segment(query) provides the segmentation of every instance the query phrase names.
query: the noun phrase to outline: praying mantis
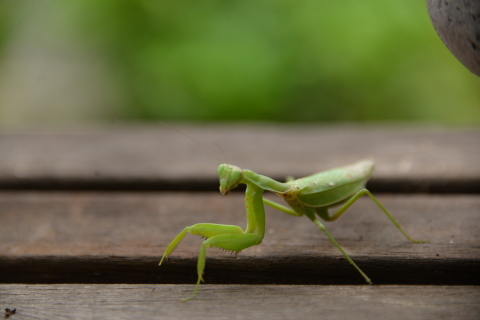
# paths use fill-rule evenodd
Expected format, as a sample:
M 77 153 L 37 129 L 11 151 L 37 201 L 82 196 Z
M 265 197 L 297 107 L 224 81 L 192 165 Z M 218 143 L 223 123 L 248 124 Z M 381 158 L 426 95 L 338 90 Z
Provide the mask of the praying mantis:
M 200 223 L 184 228 L 169 244 L 160 261 L 159 266 L 167 259 L 175 248 L 188 233 L 206 238 L 201 245 L 197 266 L 198 279 L 192 295 L 182 301 L 187 301 L 195 297 L 203 280 L 203 276 L 206 260 L 206 249 L 214 247 L 238 253 L 242 250 L 261 243 L 265 234 L 265 204 L 284 213 L 297 217 L 305 216 L 317 226 L 339 250 L 350 264 L 358 271 L 368 284 L 372 284 L 371 280 L 357 265 L 326 229 L 319 219 L 330 221 L 336 220 L 354 203 L 363 195 L 368 195 L 385 214 L 388 218 L 407 239 L 414 243 L 420 243 L 425 241 L 411 238 L 389 212 L 365 187 L 366 183 L 372 175 L 374 170 L 374 163 L 368 159 L 346 166 L 333 169 L 295 180 L 289 178 L 285 184 L 249 170 L 243 170 L 236 166 L 228 164 L 221 164 L 218 168 L 221 195 L 226 195 L 240 184 L 246 184 L 245 201 L 247 224 L 245 230 L 239 226 L 208 223 Z M 261 196 L 265 191 L 269 191 L 283 198 L 289 207 L 271 201 Z M 341 205 L 333 214 L 329 214 L 329 209 L 337 205 Z

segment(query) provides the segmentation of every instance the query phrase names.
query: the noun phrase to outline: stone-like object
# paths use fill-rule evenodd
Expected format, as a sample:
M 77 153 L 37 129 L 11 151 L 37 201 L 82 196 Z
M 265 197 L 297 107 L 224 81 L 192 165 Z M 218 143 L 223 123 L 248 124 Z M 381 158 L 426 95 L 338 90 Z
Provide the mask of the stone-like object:
M 480 77 L 480 0 L 426 0 L 429 14 L 433 25 L 440 38 L 448 48 L 460 62 L 472 72 Z

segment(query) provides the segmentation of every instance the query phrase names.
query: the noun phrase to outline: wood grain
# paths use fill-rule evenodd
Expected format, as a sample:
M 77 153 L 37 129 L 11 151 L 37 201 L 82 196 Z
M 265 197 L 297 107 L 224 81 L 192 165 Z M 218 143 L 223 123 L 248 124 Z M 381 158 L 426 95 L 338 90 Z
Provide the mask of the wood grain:
M 167 127 L 160 125 L 153 127 L 119 127 L 63 132 L 35 132 L 31 134 L 4 132 L 0 137 L 0 188 L 6 189 L 159 190 L 218 190 L 216 171 L 218 164 L 225 161 L 280 180 L 288 176 L 300 177 L 367 158 L 374 159 L 377 166 L 370 188 L 378 192 L 407 192 L 480 193 L 480 130 L 464 128 L 442 128 L 419 126 L 343 126 L 315 125 L 227 124 L 229 125 L 178 126 L 179 129 L 203 144 L 214 149 L 215 155 L 193 141 Z
M 0 282 L 53 283 L 63 282 L 90 283 L 194 283 L 196 277 L 195 266 L 201 239 L 193 236 L 186 237 L 167 263 L 160 268 L 155 267 L 166 246 L 183 227 L 200 222 L 245 225 L 243 196 L 239 193 L 224 197 L 217 193 L 34 193 L 0 192 L 1 222 L 0 229 Z M 480 284 L 480 252 L 479 247 L 480 197 L 472 195 L 429 196 L 425 195 L 382 195 L 378 197 L 412 236 L 429 240 L 428 244 L 411 244 L 403 237 L 367 196 L 361 199 L 337 221 L 327 224 L 327 228 L 352 257 L 377 284 Z M 293 217 L 267 209 L 267 234 L 262 244 L 243 251 L 238 257 L 212 248 L 208 253 L 206 279 L 208 283 L 362 284 L 363 280 L 319 230 L 305 218 Z
M 409 244 L 369 198 L 362 198 L 337 221 L 325 224 L 330 232 L 375 283 L 370 287 L 320 231 L 305 218 L 295 218 L 267 208 L 267 234 L 262 244 L 243 251 L 237 257 L 219 250 L 209 249 L 204 284 L 196 300 L 185 303 L 178 302 L 190 293 L 196 281 L 196 265 L 201 238 L 187 236 L 164 266 L 157 265 L 164 248 L 183 227 L 200 222 L 245 225 L 243 194 L 238 192 L 223 198 L 218 192 L 216 169 L 220 160 L 191 140 L 166 127 L 118 127 L 62 132 L 0 133 L 0 284 L 1 308 L 18 309 L 9 319 L 213 319 L 289 319 L 296 318 L 349 319 L 480 319 L 480 229 L 480 133 L 478 129 L 401 126 L 358 126 L 230 124 L 226 125 L 177 126 L 180 130 L 214 149 L 219 145 L 232 163 L 281 180 L 288 175 L 299 177 L 366 158 L 374 159 L 377 165 L 376 174 L 367 185 L 413 237 L 430 240 L 425 244 Z
M 15 320 L 32 319 L 130 319 L 134 318 L 149 319 L 204 319 L 208 320 L 223 319 L 314 319 L 319 318 L 327 320 L 352 319 L 389 319 L 393 320 L 416 319 L 475 320 L 480 317 L 480 287 L 438 286 L 409 286 L 408 294 L 403 286 L 332 286 L 234 285 L 204 285 L 197 299 L 185 303 L 178 301 L 191 292 L 192 286 L 178 285 L 122 285 L 0 285 L 0 295 L 4 308 L 16 309 L 16 314 L 9 319 Z

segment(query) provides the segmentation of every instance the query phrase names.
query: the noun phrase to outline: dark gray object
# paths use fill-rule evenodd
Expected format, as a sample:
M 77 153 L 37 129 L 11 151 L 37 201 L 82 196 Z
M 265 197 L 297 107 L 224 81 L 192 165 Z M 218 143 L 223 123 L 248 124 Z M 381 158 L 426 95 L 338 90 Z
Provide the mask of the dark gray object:
M 480 77 L 480 0 L 427 0 L 427 6 L 432 23 L 436 31 L 443 42 L 459 61 L 472 72 Z

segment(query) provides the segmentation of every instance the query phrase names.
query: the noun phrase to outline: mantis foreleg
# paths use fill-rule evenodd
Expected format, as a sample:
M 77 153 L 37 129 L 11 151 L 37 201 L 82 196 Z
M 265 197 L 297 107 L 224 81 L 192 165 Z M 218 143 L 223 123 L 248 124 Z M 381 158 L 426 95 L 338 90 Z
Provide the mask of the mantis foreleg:
M 206 249 L 213 247 L 224 249 L 229 251 L 238 252 L 251 246 L 262 243 L 265 231 L 265 217 L 262 196 L 263 190 L 252 184 L 247 184 L 247 188 L 245 196 L 245 205 L 247 213 L 247 227 L 245 231 L 240 227 L 233 225 L 225 225 L 206 223 L 199 223 L 183 229 L 170 243 L 160 261 L 159 266 L 167 258 L 186 235 L 188 233 L 201 236 L 207 238 L 201 246 L 197 264 L 197 273 L 198 277 L 195 289 L 191 296 L 182 301 L 187 301 L 193 298 L 197 294 L 200 284 L 203 280 L 203 272 L 205 268 L 206 256 Z
M 174 238 L 168 246 L 159 263 L 160 266 L 164 260 L 167 259 L 176 247 L 186 235 L 188 233 L 195 235 L 199 235 L 203 237 L 208 238 L 219 235 L 228 234 L 239 234 L 243 233 L 243 229 L 241 227 L 234 225 L 226 225 L 206 223 L 200 223 L 185 228 Z
M 193 294 L 182 301 L 187 301 L 193 298 L 198 291 L 199 286 L 203 279 L 203 272 L 205 268 L 206 254 L 206 248 L 215 247 L 235 252 L 238 252 L 253 245 L 255 245 L 261 242 L 261 238 L 257 235 L 253 233 L 245 233 L 241 227 L 233 225 L 222 225 L 216 224 L 200 223 L 186 228 L 175 237 L 169 245 L 161 259 L 159 265 L 167 258 L 186 235 L 188 233 L 208 238 L 203 242 L 201 246 L 197 264 L 197 271 L 198 279 Z
M 238 252 L 249 247 L 257 244 L 261 242 L 261 238 L 257 235 L 252 233 L 244 233 L 240 234 L 227 234 L 215 236 L 206 240 L 202 243 L 198 259 L 197 267 L 197 271 L 198 279 L 194 290 L 191 296 L 182 300 L 183 301 L 187 301 L 193 298 L 197 294 L 200 284 L 203 280 L 203 272 L 205 268 L 206 256 L 206 248 L 216 247 L 224 249 L 229 251 Z

